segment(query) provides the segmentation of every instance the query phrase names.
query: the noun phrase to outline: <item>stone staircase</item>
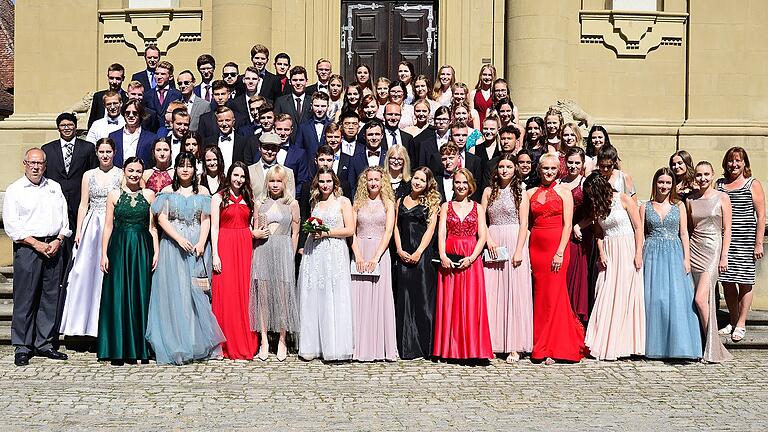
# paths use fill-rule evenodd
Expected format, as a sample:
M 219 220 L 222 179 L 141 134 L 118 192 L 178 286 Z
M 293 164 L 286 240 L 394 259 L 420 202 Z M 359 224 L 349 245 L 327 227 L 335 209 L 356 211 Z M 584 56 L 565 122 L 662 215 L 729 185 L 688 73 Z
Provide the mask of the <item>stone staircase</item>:
M 745 338 L 739 343 L 734 343 L 728 338 L 723 338 L 724 343 L 728 349 L 763 349 L 768 350 L 768 311 L 750 311 L 750 317 L 747 322 L 747 333 Z M 12 282 L 13 268 L 9 266 L 4 267 L 0 266 L 0 345 L 10 345 L 11 322 L 13 303 L 12 293 L 13 291 Z M 728 315 L 724 307 L 718 313 L 718 319 L 721 327 L 727 323 Z

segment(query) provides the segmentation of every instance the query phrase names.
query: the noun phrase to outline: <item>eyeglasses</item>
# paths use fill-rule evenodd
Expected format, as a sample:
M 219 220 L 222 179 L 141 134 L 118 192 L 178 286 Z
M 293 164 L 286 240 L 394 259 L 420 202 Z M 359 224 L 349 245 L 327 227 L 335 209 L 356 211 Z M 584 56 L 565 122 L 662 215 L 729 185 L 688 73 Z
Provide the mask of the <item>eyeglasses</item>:
M 64 129 L 71 129 L 75 128 L 75 125 L 72 123 L 63 123 L 59 125 L 59 128 Z
M 396 158 L 394 157 L 389 159 L 390 162 L 399 163 L 403 163 L 404 161 L 404 159 L 402 158 Z
M 44 166 L 46 162 L 44 161 L 26 161 L 25 159 L 24 163 L 27 165 L 32 166 Z
M 237 76 L 237 72 L 225 72 L 224 74 L 223 72 L 223 77 L 235 77 Z
M 449 122 L 450 120 L 450 118 L 435 118 L 434 121 L 437 122 Z

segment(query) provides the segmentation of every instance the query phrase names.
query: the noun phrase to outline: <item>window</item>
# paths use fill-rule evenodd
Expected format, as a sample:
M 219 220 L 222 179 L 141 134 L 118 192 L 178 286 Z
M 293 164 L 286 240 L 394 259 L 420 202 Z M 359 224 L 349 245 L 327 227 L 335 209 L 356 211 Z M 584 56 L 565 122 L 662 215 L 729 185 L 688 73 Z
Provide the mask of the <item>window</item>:
M 131 9 L 154 8 L 177 8 L 179 1 L 177 0 L 128 0 L 128 8 Z
M 612 9 L 615 10 L 640 11 L 654 11 L 661 10 L 661 0 L 612 0 Z

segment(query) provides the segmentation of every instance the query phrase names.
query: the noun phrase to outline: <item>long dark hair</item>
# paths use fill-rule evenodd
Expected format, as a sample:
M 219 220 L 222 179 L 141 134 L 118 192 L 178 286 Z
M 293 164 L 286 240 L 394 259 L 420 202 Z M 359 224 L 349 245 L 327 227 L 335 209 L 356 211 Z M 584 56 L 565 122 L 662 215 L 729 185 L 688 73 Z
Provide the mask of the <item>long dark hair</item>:
M 169 149 L 171 149 L 171 147 L 164 137 L 157 137 L 152 144 L 151 149 L 150 159 L 151 161 L 151 166 L 157 167 L 157 162 L 155 158 L 155 152 L 157 144 L 163 143 L 162 144 L 168 145 Z M 169 161 L 169 166 L 172 162 L 173 161 Z
M 669 202 L 674 205 L 680 202 L 680 199 L 678 195 L 676 186 L 677 182 L 677 179 L 673 171 L 668 167 L 662 167 L 657 170 L 654 175 L 652 181 L 652 190 L 650 200 L 655 200 L 656 196 L 658 193 L 657 182 L 659 178 L 663 175 L 669 176 L 672 180 L 672 187 L 669 194 Z
M 586 150 L 586 155 L 590 157 L 597 156 L 596 152 L 597 152 L 592 141 L 592 136 L 593 132 L 598 131 L 602 132 L 605 138 L 603 146 L 610 146 L 611 144 L 610 138 L 608 133 L 606 129 L 602 126 L 598 125 L 594 125 L 590 130 L 587 137 Z
M 536 116 L 529 118 L 525 123 L 525 133 L 523 145 L 523 148 L 528 149 L 533 149 L 538 145 L 542 147 L 546 152 L 547 148 L 547 141 L 545 123 L 543 118 Z M 528 125 L 532 122 L 536 123 L 539 127 L 541 132 L 539 138 L 536 142 L 532 141 L 527 131 Z
M 332 168 L 326 167 L 321 167 L 316 174 L 312 181 L 310 201 L 311 207 L 314 207 L 320 200 L 321 194 L 318 189 L 319 179 L 320 174 L 330 174 L 334 185 L 334 191 L 331 193 L 337 197 L 341 195 L 341 183 L 339 179 L 335 173 Z
M 508 186 L 512 192 L 516 208 L 519 208 L 522 197 L 521 179 L 521 175 L 516 162 L 517 157 L 510 153 L 502 153 L 493 170 L 492 177 L 492 184 L 491 193 L 489 199 L 489 206 L 499 197 L 501 185 L 501 178 L 498 172 L 498 164 L 504 160 L 511 161 L 514 165 L 514 173 Z
M 201 135 L 196 131 L 189 131 L 181 137 L 182 150 L 186 150 L 186 141 L 189 139 L 194 139 L 197 143 L 198 148 L 196 154 L 192 153 L 198 161 L 204 161 L 204 141 Z
M 193 170 L 192 185 L 193 193 L 197 194 L 199 189 L 196 168 L 196 164 L 197 160 L 191 152 L 183 151 L 176 156 L 174 163 L 174 168 L 175 166 L 172 182 L 172 187 L 173 191 L 177 191 L 181 186 L 178 174 L 178 169 L 184 166 L 188 162 L 191 166 Z
M 599 221 L 603 220 L 610 214 L 613 197 L 615 191 L 608 178 L 602 175 L 597 171 L 593 171 L 587 178 L 584 183 L 583 189 L 584 193 L 584 204 L 591 218 L 595 221 Z
M 347 85 L 347 86 L 344 92 L 343 101 L 341 112 L 346 112 L 351 111 L 357 113 L 363 98 L 363 88 L 360 84 L 355 81 Z M 347 95 L 349 88 L 353 88 L 352 87 L 356 88 L 358 92 L 359 96 L 357 104 L 353 105 L 349 102 Z
M 217 170 L 216 177 L 218 181 L 220 190 L 225 180 L 223 156 L 220 149 L 217 145 L 210 145 L 204 148 L 202 161 L 203 163 L 203 171 L 200 176 L 201 177 L 200 184 L 208 188 L 211 194 L 218 192 L 216 191 L 210 190 L 209 184 L 207 179 L 208 175 L 207 165 L 205 163 L 205 154 L 210 151 L 216 156 L 217 162 Z
M 224 209 L 230 203 L 231 185 L 231 177 L 235 168 L 241 168 L 244 172 L 245 181 L 243 185 L 240 189 L 240 194 L 249 209 L 250 215 L 253 215 L 254 209 L 254 198 L 251 186 L 248 166 L 243 162 L 235 160 L 229 168 L 225 179 L 220 188 L 220 193 L 222 197 L 222 201 L 220 205 L 220 209 Z

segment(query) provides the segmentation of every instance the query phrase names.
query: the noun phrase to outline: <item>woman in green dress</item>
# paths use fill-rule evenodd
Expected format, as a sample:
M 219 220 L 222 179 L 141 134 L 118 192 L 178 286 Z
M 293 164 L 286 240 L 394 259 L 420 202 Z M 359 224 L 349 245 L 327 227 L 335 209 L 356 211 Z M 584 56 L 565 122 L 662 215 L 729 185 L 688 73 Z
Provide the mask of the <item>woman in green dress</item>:
M 158 261 L 158 238 L 151 212 L 151 204 L 154 199 L 154 192 L 141 188 L 141 180 L 144 169 L 143 161 L 133 156 L 124 162 L 124 174 L 125 184 L 118 190 L 111 191 L 107 197 L 105 222 L 102 239 L 101 269 L 104 273 L 99 324 L 97 356 L 101 360 L 109 360 L 116 365 L 139 362 L 146 363 L 153 357 L 149 344 L 145 339 L 152 273 Z

